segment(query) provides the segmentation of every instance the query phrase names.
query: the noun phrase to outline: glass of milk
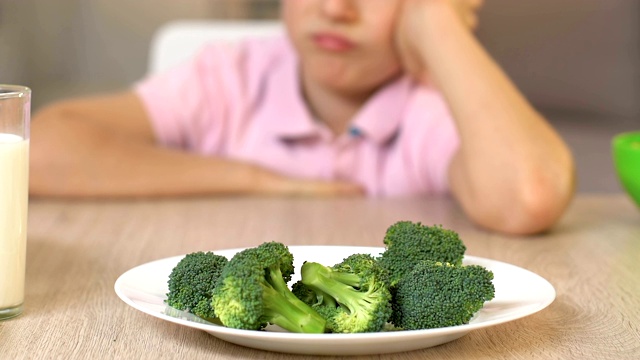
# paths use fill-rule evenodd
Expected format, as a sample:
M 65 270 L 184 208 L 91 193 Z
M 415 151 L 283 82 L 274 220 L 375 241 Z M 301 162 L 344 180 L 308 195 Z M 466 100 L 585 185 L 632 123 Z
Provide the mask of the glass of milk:
M 8 319 L 22 313 L 24 299 L 27 225 L 28 191 L 29 128 L 30 124 L 31 90 L 23 86 L 5 85 L 0 85 L 0 320 Z

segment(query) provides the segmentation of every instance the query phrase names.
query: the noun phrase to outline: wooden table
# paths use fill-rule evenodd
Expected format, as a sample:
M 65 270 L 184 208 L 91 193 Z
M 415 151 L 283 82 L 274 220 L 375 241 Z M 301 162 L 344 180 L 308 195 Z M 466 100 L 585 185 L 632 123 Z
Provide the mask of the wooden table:
M 458 231 L 468 247 L 468 254 L 507 262 L 530 270 L 548 279 L 557 290 L 557 299 L 547 309 L 520 320 L 472 332 L 456 341 L 420 351 L 370 357 L 389 359 L 482 359 L 640 359 L 640 213 L 627 198 L 621 195 L 579 195 L 557 228 L 548 234 L 532 237 L 508 237 L 483 231 L 470 224 L 456 204 L 447 198 L 375 200 L 359 199 L 333 199 L 223 198 L 146 201 L 75 202 L 33 200 L 30 207 L 27 282 L 25 313 L 20 317 L 0 323 L 0 359 L 198 359 L 289 359 L 297 356 L 250 349 L 224 342 L 204 332 L 169 323 L 137 311 L 118 299 L 112 288 L 117 277 L 132 267 L 154 260 L 195 251 L 251 246 L 273 239 L 288 244 L 340 244 L 380 246 L 386 227 L 398 220 L 422 221 L 427 224 L 437 223 Z

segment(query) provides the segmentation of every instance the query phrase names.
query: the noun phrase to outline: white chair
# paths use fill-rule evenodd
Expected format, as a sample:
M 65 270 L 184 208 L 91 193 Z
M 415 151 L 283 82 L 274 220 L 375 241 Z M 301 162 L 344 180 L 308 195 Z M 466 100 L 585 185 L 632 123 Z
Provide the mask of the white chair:
M 248 37 L 270 37 L 284 32 L 281 22 L 273 20 L 207 21 L 183 20 L 167 23 L 158 29 L 152 39 L 149 57 L 148 72 L 151 74 L 163 71 L 188 59 L 196 53 L 206 43 L 213 41 L 232 42 Z

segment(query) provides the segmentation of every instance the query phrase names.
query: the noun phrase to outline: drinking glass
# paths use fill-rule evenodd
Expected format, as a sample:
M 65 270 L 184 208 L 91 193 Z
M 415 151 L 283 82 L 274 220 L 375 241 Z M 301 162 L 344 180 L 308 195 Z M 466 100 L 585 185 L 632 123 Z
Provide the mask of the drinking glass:
M 11 318 L 22 313 L 24 299 L 26 256 L 28 189 L 29 131 L 30 123 L 31 91 L 28 87 L 21 86 L 0 84 L 0 320 Z

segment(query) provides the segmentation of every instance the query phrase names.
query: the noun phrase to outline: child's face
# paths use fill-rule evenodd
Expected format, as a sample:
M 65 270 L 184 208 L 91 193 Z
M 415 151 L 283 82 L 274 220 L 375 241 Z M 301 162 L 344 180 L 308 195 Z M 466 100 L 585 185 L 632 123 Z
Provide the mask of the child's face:
M 394 47 L 394 32 L 396 19 L 402 0 L 283 0 L 282 15 L 291 39 L 301 58 L 304 81 L 311 81 L 347 95 L 358 95 L 369 93 L 399 73 L 402 69 Z

